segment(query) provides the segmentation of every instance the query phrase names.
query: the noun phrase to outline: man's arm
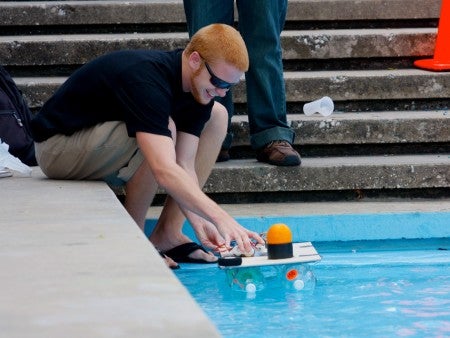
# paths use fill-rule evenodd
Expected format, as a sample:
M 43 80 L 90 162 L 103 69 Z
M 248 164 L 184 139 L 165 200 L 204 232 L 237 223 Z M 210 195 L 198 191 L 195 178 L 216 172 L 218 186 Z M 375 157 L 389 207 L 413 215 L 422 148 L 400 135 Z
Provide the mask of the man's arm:
M 235 240 L 242 251 L 247 252 L 251 250 L 250 238 L 254 238 L 259 242 L 263 241 L 257 234 L 246 229 L 240 225 L 229 215 L 212 200 L 203 193 L 198 184 L 176 161 L 176 154 L 173 140 L 167 136 L 138 132 L 136 135 L 137 141 L 145 157 L 158 184 L 166 190 L 177 202 L 181 208 L 186 209 L 206 219 L 215 225 L 219 232 L 224 238 L 228 246 L 231 240 Z M 180 144 L 185 142 L 176 142 Z
M 195 161 L 198 148 L 199 141 L 198 137 L 187 133 L 181 132 L 177 132 L 177 140 L 175 148 L 176 154 L 176 161 L 191 177 L 198 185 L 198 180 L 197 175 L 195 171 Z
M 197 175 L 196 168 L 196 161 L 199 142 L 199 138 L 191 134 L 181 132 L 177 133 L 176 151 L 177 163 L 188 173 L 201 189 L 203 187 L 199 182 L 200 180 Z M 225 244 L 225 240 L 212 223 L 199 215 L 188 210 L 180 207 L 183 213 L 190 223 L 197 237 L 204 246 L 215 249 L 224 245 Z

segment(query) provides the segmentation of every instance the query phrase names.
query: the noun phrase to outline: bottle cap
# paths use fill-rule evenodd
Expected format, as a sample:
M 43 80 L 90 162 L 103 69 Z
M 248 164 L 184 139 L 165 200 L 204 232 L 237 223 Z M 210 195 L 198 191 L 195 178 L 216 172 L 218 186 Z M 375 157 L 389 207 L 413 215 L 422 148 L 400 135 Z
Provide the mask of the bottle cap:
M 294 281 L 294 288 L 297 290 L 302 290 L 305 286 L 304 282 L 302 280 L 298 279 Z
M 248 283 L 245 288 L 246 292 L 251 293 L 252 293 L 256 292 L 256 288 L 255 284 L 252 283 Z

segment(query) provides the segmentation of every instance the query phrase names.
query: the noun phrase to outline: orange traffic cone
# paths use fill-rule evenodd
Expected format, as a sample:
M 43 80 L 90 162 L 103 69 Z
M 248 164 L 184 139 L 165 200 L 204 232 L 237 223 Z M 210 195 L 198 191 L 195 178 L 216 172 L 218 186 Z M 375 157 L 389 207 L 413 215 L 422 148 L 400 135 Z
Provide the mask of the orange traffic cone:
M 414 62 L 414 65 L 420 68 L 435 71 L 445 71 L 450 70 L 450 0 L 442 0 L 441 11 L 440 16 L 437 36 L 435 49 L 434 54 L 434 58 L 430 59 L 418 60 Z

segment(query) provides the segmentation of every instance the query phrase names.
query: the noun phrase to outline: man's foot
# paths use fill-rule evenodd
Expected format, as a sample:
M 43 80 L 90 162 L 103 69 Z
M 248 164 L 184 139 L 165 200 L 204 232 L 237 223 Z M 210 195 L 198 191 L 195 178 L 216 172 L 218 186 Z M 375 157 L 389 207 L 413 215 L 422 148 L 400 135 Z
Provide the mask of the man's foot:
M 216 162 L 224 162 L 230 160 L 230 158 L 229 151 L 224 149 L 220 151 L 218 156 Z
M 263 162 L 278 166 L 296 166 L 301 164 L 301 158 L 299 154 L 292 146 L 289 142 L 282 140 L 273 141 L 261 149 L 257 150 L 257 161 Z
M 173 269 L 178 262 L 188 262 L 187 261 L 203 263 L 210 263 L 217 262 L 218 258 L 213 253 L 206 250 L 200 245 L 191 241 L 190 239 L 184 235 L 176 236 L 172 236 L 170 241 L 158 240 L 156 235 L 152 234 L 150 240 L 160 254 L 165 260 L 167 265 Z
M 180 267 L 174 260 L 163 253 L 159 250 L 157 250 L 162 258 L 163 258 L 166 264 L 169 268 L 174 270 L 175 269 L 179 269 Z

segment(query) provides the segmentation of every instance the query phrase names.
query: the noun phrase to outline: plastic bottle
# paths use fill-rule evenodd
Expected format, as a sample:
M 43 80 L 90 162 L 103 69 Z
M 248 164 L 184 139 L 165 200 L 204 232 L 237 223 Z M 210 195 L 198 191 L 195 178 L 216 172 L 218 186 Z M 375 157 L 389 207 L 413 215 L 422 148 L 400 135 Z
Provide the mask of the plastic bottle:
M 316 283 L 316 279 L 313 272 L 310 267 L 306 263 L 301 265 L 295 265 L 285 266 L 281 269 L 280 274 L 281 278 L 283 278 L 283 283 L 286 289 L 289 290 L 299 291 L 314 290 Z
M 250 293 L 254 293 L 263 289 L 264 287 L 264 276 L 261 271 L 259 267 L 248 267 L 244 268 L 240 268 L 228 269 L 226 272 L 228 282 L 233 290 L 245 292 Z

